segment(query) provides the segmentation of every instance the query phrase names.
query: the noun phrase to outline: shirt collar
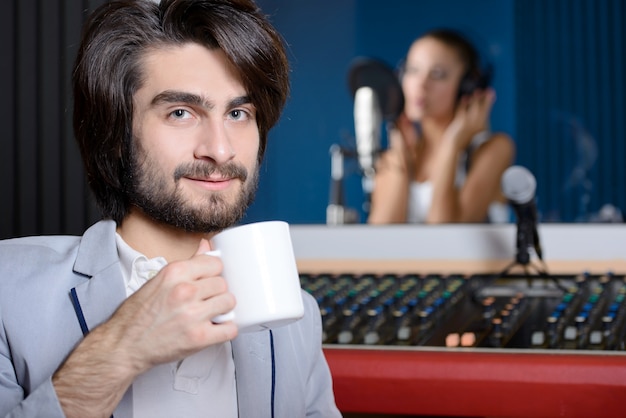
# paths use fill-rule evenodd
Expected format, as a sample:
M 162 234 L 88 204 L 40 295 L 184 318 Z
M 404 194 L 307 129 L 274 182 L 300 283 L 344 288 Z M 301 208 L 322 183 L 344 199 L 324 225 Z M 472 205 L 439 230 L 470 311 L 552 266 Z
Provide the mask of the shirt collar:
M 116 243 L 120 260 L 127 296 L 129 296 L 142 286 L 148 280 L 155 276 L 167 263 L 164 257 L 157 257 L 149 259 L 144 255 L 131 247 L 126 243 L 118 233 L 116 233 Z

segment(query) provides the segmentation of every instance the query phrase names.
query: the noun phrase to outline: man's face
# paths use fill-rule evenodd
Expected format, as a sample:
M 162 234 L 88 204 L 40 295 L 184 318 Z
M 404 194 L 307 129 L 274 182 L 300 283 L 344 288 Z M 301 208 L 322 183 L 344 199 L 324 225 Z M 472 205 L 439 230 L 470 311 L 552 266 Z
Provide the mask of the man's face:
M 129 197 L 132 204 L 160 223 L 164 223 L 189 232 L 215 232 L 223 229 L 240 220 L 254 197 L 258 181 L 258 169 L 259 133 L 256 120 L 256 111 L 239 79 L 220 50 L 209 50 L 197 44 L 187 44 L 181 47 L 169 47 L 151 50 L 143 58 L 143 84 L 134 96 L 133 139 L 129 184 Z

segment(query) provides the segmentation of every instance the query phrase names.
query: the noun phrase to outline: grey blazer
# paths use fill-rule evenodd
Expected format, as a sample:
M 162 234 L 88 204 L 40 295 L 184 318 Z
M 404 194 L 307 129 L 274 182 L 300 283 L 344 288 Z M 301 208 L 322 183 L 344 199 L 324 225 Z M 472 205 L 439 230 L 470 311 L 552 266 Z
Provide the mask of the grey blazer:
M 0 417 L 40 417 L 51 418 L 64 416 L 51 381 L 51 376 L 83 336 L 70 294 L 74 288 L 87 324 L 90 330 L 108 319 L 126 297 L 115 241 L 115 224 L 111 221 L 100 221 L 87 230 L 82 237 L 65 236 L 20 238 L 0 241 Z M 305 315 L 300 321 L 274 330 L 240 335 L 232 342 L 240 417 L 277 417 L 292 418 L 308 416 L 324 418 L 341 416 L 335 405 L 330 372 L 321 348 L 321 324 L 318 306 L 310 295 L 303 291 Z M 132 387 L 124 396 L 114 414 L 115 418 L 132 417 Z

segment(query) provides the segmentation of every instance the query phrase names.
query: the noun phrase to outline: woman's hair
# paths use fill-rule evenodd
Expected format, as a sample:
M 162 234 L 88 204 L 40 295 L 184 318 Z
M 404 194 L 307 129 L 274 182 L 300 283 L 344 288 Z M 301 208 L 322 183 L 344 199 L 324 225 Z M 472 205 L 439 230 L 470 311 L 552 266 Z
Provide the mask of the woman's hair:
M 465 67 L 463 76 L 460 83 L 458 95 L 459 97 L 470 93 L 477 88 L 483 89 L 489 86 L 492 76 L 492 70 L 490 66 L 484 65 L 481 61 L 481 57 L 476 48 L 468 38 L 456 30 L 444 28 L 430 30 L 422 35 L 418 39 L 430 38 L 437 40 L 455 50 Z
M 258 162 L 262 160 L 265 150 L 268 132 L 278 120 L 289 93 L 289 67 L 282 39 L 252 0 L 163 0 L 159 3 L 143 0 L 123 0 L 105 3 L 92 14 L 85 25 L 73 73 L 74 113 L 74 130 L 84 163 L 88 183 L 105 218 L 112 218 L 118 223 L 126 216 L 129 206 L 124 186 L 128 175 L 131 142 L 133 138 L 133 96 L 142 85 L 146 75 L 142 73 L 141 59 L 148 52 L 160 47 L 196 43 L 211 49 L 221 49 L 232 64 L 257 111 L 256 115 L 260 139 Z

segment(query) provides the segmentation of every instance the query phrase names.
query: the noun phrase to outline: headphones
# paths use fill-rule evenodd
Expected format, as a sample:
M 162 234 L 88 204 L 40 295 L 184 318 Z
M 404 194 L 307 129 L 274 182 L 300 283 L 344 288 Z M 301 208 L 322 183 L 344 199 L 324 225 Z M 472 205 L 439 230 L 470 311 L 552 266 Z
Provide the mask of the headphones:
M 457 32 L 450 32 L 452 36 L 456 36 L 460 45 L 464 44 L 467 51 L 468 58 L 468 69 L 460 81 L 457 97 L 459 99 L 463 96 L 470 95 L 476 90 L 483 90 L 490 86 L 493 78 L 493 66 L 490 62 L 486 62 L 475 46 L 464 36 Z
M 454 29 L 441 28 L 430 30 L 416 39 L 422 39 L 428 37 L 432 38 L 441 42 L 457 51 L 466 63 L 468 68 L 460 80 L 459 87 L 457 94 L 457 102 L 461 97 L 472 94 L 476 90 L 481 90 L 490 86 L 493 79 L 494 70 L 492 63 L 485 61 L 484 57 L 466 35 L 461 32 Z M 400 80 L 403 78 L 406 61 L 406 56 L 400 63 L 396 72 Z

